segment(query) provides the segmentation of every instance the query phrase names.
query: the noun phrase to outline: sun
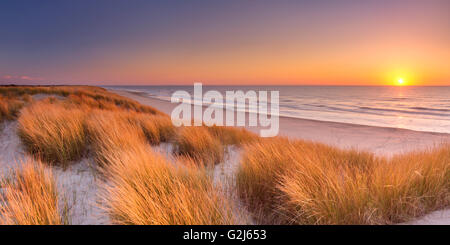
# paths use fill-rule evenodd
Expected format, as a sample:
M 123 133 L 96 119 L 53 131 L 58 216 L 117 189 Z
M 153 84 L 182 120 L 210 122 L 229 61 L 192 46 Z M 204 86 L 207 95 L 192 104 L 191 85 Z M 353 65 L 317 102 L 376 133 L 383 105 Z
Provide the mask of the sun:
M 406 69 L 394 69 L 386 72 L 384 76 L 385 82 L 386 80 L 385 85 L 392 86 L 400 86 L 398 87 L 405 86 L 411 86 L 415 85 L 418 78 L 417 79 L 417 74 L 413 74 L 412 69 L 408 69 L 404 68 Z
M 405 84 L 405 82 L 403 78 L 398 78 L 397 81 L 397 85 L 401 86 Z

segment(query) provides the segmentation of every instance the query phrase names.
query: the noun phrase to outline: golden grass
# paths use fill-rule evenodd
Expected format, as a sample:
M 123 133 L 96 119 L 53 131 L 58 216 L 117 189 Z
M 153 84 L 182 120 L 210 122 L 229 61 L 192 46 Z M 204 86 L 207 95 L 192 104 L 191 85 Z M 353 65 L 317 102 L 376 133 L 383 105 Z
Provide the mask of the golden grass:
M 225 145 L 240 145 L 258 140 L 260 139 L 259 136 L 251 132 L 250 132 L 243 128 L 228 127 L 222 126 L 217 126 L 213 125 L 215 126 L 206 127 L 213 136 L 217 138 Z
M 447 144 L 427 151 L 419 151 L 407 154 L 397 156 L 390 160 L 388 164 L 379 165 L 372 173 L 372 184 L 371 192 L 373 196 L 373 202 L 377 209 L 376 214 L 386 223 L 396 223 L 408 220 L 412 217 L 416 217 L 437 209 L 447 207 L 450 203 L 450 145 Z
M 15 119 L 18 114 L 18 113 L 24 104 L 24 102 L 18 99 L 14 98 L 4 97 L 0 95 L 0 122 L 4 120 L 10 120 Z
M 93 130 L 92 119 L 90 125 L 91 140 L 94 139 L 94 148 L 99 147 L 102 140 L 98 137 L 105 137 L 106 141 L 114 141 L 121 137 L 111 132 L 106 133 L 102 127 L 107 127 L 111 120 L 121 120 L 120 124 L 133 124 L 128 127 L 139 127 L 133 134 L 142 134 L 137 131 L 143 131 L 149 142 L 153 144 L 158 144 L 162 141 L 169 141 L 175 133 L 175 129 L 171 123 L 170 118 L 153 108 L 145 106 L 127 98 L 109 92 L 101 88 L 86 86 L 0 86 L 0 94 L 4 95 L 7 100 L 0 100 L 0 119 L 12 114 L 11 107 L 5 101 L 16 101 L 19 96 L 25 101 L 32 102 L 31 95 L 42 94 L 66 96 L 63 100 L 53 97 L 49 97 L 33 103 L 22 111 L 19 121 L 19 128 L 18 133 L 28 152 L 50 163 L 66 165 L 68 162 L 79 159 L 83 154 L 88 145 L 86 141 L 85 119 L 92 114 L 103 114 L 99 117 L 106 117 L 103 113 L 110 112 L 111 116 L 95 127 L 99 130 Z M 106 149 L 102 146 L 103 153 L 93 151 L 96 156 L 104 154 Z M 106 143 L 102 145 L 110 146 L 113 144 Z M 128 136 L 129 140 L 135 136 Z M 124 144 L 118 145 L 119 149 Z M 121 141 L 127 141 L 126 137 Z M 109 127 L 114 129 L 114 125 Z
M 230 205 L 215 189 L 210 178 L 206 174 L 205 170 L 201 168 L 176 166 L 166 160 L 161 156 L 150 151 L 144 146 L 136 145 L 133 149 L 113 153 L 107 156 L 109 164 L 104 173 L 108 180 L 108 184 L 104 189 L 103 196 L 106 203 L 106 210 L 115 224 L 154 225 L 213 225 L 236 224 L 237 220 L 232 214 Z
M 148 121 L 147 119 L 147 123 L 149 122 L 153 123 L 158 130 L 159 132 L 159 138 L 160 142 L 169 142 L 175 138 L 177 131 L 170 118 L 171 117 L 165 116 L 161 116 L 155 115 L 157 116 L 152 116 Z M 145 125 L 143 125 L 144 131 L 145 134 Z
M 73 108 L 69 109 L 64 107 L 61 103 L 56 103 L 53 98 L 37 102 L 23 109 L 18 120 L 18 134 L 28 152 L 52 164 L 60 164 L 64 165 L 71 161 L 77 160 L 81 158 L 86 146 L 86 137 L 83 123 L 85 114 L 82 110 Z
M 162 142 L 167 142 L 171 140 L 176 135 L 176 130 L 172 123 L 170 118 L 166 116 L 158 115 L 152 115 L 140 113 L 116 113 L 121 119 L 117 120 L 126 120 L 127 122 L 137 126 L 142 129 L 143 132 L 147 139 L 150 144 L 156 145 Z
M 305 224 L 388 224 L 401 222 L 449 204 L 449 185 L 450 147 L 446 146 L 429 152 L 407 154 L 395 157 L 391 160 L 383 158 L 377 158 L 368 153 L 342 150 L 323 145 L 300 141 L 290 141 L 283 138 L 256 143 L 247 147 L 242 163 L 237 175 L 237 188 L 242 199 L 253 211 L 263 213 L 264 217 L 255 217 L 262 223 Z
M 101 166 L 108 164 L 108 156 L 118 151 L 125 151 L 131 149 L 135 146 L 145 144 L 145 136 L 141 128 L 137 125 L 124 120 L 123 115 L 115 112 L 99 111 L 94 111 L 86 120 L 86 130 L 91 148 L 97 163 Z
M 7 225 L 58 225 L 67 223 L 67 221 L 58 209 L 58 193 L 55 179 L 51 171 L 47 169 L 39 162 L 29 160 L 22 164 L 21 167 L 13 171 L 11 178 L 4 181 L 1 185 L 3 192 L 0 196 L 0 224 Z
M 113 152 L 121 150 L 126 150 L 132 148 L 136 145 L 143 145 L 146 141 L 152 144 L 158 144 L 163 141 L 170 139 L 175 132 L 175 129 L 168 117 L 156 115 L 150 115 L 141 113 L 137 113 L 116 111 L 106 111 L 94 110 L 87 118 L 85 123 L 87 135 L 94 155 L 100 165 L 108 164 L 106 156 Z
M 68 102 L 78 105 L 86 106 L 91 108 L 106 109 L 114 110 L 118 109 L 158 115 L 164 115 L 161 112 L 149 106 L 143 105 L 131 99 L 109 92 L 105 89 L 99 87 L 89 86 L 0 86 L 0 95 L 3 95 L 7 97 L 17 97 L 27 95 L 43 94 L 56 95 L 68 97 Z
M 193 159 L 200 164 L 206 165 L 210 165 L 218 163 L 223 160 L 224 152 L 224 147 L 220 140 L 213 136 L 206 127 L 200 126 L 202 127 L 185 127 L 181 128 L 175 140 L 174 146 L 174 150 L 177 154 L 188 157 Z

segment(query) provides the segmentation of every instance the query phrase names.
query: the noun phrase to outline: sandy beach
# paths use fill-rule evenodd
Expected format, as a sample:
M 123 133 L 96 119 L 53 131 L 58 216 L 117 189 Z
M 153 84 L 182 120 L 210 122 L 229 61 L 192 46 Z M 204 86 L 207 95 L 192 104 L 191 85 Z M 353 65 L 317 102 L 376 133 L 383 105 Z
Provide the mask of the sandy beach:
M 405 129 L 367 126 L 362 125 L 320 121 L 285 117 L 280 117 L 280 135 L 295 138 L 319 142 L 343 148 L 350 148 L 370 151 L 374 153 L 389 156 L 400 153 L 404 153 L 415 150 L 426 149 L 445 142 L 450 142 L 450 134 L 414 131 Z M 150 98 L 139 93 L 130 92 L 122 90 L 110 90 L 110 91 L 126 97 L 131 98 L 143 104 L 154 107 L 170 116 L 172 109 L 178 104 L 173 104 L 167 101 L 154 98 Z M 247 127 L 247 129 L 257 133 L 260 127 Z

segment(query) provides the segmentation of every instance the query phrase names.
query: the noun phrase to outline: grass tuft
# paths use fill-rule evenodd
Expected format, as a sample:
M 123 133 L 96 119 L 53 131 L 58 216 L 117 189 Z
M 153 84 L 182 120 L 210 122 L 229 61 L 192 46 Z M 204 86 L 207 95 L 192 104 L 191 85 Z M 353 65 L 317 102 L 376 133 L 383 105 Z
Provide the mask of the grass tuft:
M 374 157 L 372 154 L 350 150 L 341 150 L 324 145 L 301 141 L 292 141 L 285 139 L 274 139 L 255 143 L 247 147 L 236 180 L 238 191 L 243 201 L 256 213 L 264 213 L 259 222 L 264 223 L 299 224 L 390 224 L 406 221 L 450 204 L 450 196 L 449 187 L 450 147 L 446 146 L 425 152 L 415 152 L 394 157 L 390 159 Z
M 137 146 L 127 151 L 116 152 L 107 156 L 109 164 L 104 172 L 109 184 L 104 189 L 103 196 L 106 203 L 106 210 L 115 224 L 152 225 L 225 225 L 236 224 L 237 220 L 232 214 L 230 204 L 215 189 L 211 180 L 207 175 L 204 169 L 192 166 L 184 168 L 181 164 L 177 167 L 162 157 L 143 146 Z
M 239 146 L 248 143 L 253 142 L 259 139 L 259 136 L 243 128 L 228 127 L 222 126 L 217 126 L 213 125 L 215 126 L 207 127 L 209 131 L 213 136 L 217 138 L 225 145 L 237 145 Z
M 13 97 L 4 97 L 0 95 L 0 123 L 4 120 L 12 120 L 16 118 L 20 110 L 23 106 L 24 102 L 20 100 Z
M 22 110 L 21 114 L 18 120 L 18 134 L 24 145 L 27 151 L 36 156 L 49 163 L 54 164 L 66 165 L 68 162 L 80 159 L 85 151 L 86 143 L 85 130 L 83 125 L 85 114 L 82 110 L 73 108 L 69 109 L 49 98 L 50 99 L 36 102 Z
M 108 156 L 118 151 L 125 151 L 132 148 L 136 145 L 140 145 L 145 144 L 145 136 L 141 128 L 137 124 L 131 123 L 123 118 L 124 115 L 119 113 L 106 111 L 95 110 L 86 120 L 85 124 L 89 142 L 96 161 L 98 165 L 103 166 L 107 165 L 109 163 Z
M 181 128 L 175 140 L 174 146 L 175 144 L 174 150 L 177 154 L 191 158 L 200 163 L 204 165 L 212 165 L 218 163 L 222 161 L 224 156 L 224 147 L 220 140 L 213 136 L 206 127 L 185 127 Z
M 1 183 L 0 204 L 0 224 L 7 225 L 57 225 L 66 224 L 67 220 L 58 209 L 58 193 L 55 179 L 51 171 L 45 168 L 42 163 L 31 160 L 22 164 L 21 167 L 13 171 L 11 177 L 5 180 Z

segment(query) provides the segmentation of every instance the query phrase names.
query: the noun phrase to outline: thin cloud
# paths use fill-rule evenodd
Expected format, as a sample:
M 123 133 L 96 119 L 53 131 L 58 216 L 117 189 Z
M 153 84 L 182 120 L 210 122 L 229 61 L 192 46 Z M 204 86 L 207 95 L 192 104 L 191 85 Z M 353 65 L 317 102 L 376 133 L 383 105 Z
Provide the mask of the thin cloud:
M 20 79 L 27 80 L 35 80 L 31 77 L 27 76 L 20 76 Z
M 34 77 L 26 75 L 3 75 L 2 77 L 3 79 L 11 82 L 26 81 L 41 81 L 45 79 L 38 77 Z

